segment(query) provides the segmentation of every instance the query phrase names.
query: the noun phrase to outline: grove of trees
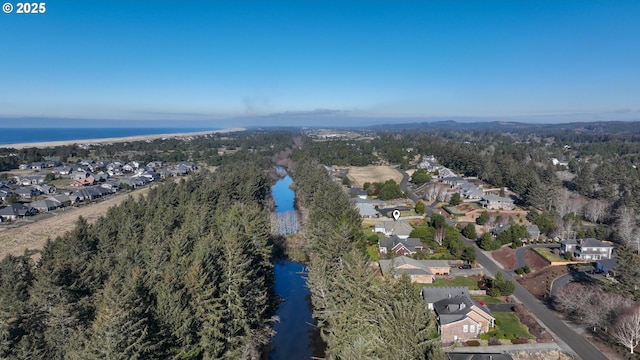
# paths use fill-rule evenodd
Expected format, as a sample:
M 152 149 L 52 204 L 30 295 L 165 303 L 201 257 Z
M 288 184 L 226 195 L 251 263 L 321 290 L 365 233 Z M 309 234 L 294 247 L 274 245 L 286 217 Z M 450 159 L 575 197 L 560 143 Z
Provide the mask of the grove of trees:
M 147 196 L 136 199 L 130 198 L 108 211 L 107 215 L 91 225 L 81 217 L 69 233 L 46 243 L 37 261 L 29 254 L 5 257 L 0 263 L 0 357 L 7 359 L 129 359 L 174 358 L 185 359 L 260 358 L 263 347 L 270 339 L 276 301 L 273 289 L 274 276 L 268 205 L 269 182 L 261 168 L 250 163 L 219 167 L 216 173 L 202 172 L 178 183 L 170 182 L 150 190 Z
M 310 160 L 300 160 L 293 173 L 299 205 L 306 214 L 303 233 L 309 258 L 308 267 L 308 285 L 310 290 L 314 316 L 317 320 L 321 334 L 327 345 L 326 355 L 328 359 L 437 359 L 442 358 L 433 316 L 427 309 L 418 292 L 408 278 L 378 280 L 374 278 L 364 248 L 366 240 L 362 231 L 359 215 L 349 204 L 346 194 L 333 182 L 319 164 Z

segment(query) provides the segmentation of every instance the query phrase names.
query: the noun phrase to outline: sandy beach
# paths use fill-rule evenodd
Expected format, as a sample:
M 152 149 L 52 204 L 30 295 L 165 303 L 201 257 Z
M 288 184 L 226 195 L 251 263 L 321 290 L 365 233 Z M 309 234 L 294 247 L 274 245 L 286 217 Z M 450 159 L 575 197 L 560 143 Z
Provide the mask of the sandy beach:
M 208 131 L 183 133 L 163 134 L 146 135 L 114 138 L 89 139 L 67 140 L 61 141 L 41 142 L 14 144 L 8 144 L 0 145 L 1 148 L 8 148 L 21 149 L 34 147 L 39 148 L 46 148 L 78 144 L 78 145 L 83 144 L 106 144 L 122 142 L 142 141 L 169 138 L 178 138 L 182 139 L 194 136 L 199 136 L 213 134 L 229 133 L 241 131 L 245 131 L 245 128 L 231 128 L 227 129 L 215 130 Z

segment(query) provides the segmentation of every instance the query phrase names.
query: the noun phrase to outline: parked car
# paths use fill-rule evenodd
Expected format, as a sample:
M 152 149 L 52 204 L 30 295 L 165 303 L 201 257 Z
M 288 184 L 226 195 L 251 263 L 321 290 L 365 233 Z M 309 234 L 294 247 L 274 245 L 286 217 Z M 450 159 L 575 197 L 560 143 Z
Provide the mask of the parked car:
M 459 269 L 470 269 L 473 267 L 469 264 L 466 264 L 459 266 Z

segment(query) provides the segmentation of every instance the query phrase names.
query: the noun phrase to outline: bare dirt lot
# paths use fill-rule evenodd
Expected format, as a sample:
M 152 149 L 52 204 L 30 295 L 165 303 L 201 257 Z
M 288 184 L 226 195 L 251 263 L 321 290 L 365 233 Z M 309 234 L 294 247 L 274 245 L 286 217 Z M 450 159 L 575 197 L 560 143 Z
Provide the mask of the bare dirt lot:
M 540 255 L 536 252 L 530 249 L 525 252 L 526 264 L 530 267 L 533 272 L 539 271 L 547 267 L 549 264 L 546 259 L 545 259 Z
M 147 193 L 150 188 L 144 188 L 132 192 L 115 195 L 105 200 L 78 207 L 70 207 L 63 211 L 58 212 L 48 218 L 14 227 L 0 226 L 0 258 L 4 258 L 7 254 L 18 255 L 23 254 L 26 249 L 40 249 L 45 243 L 48 238 L 54 239 L 72 229 L 79 216 L 83 217 L 90 223 L 92 223 L 105 214 L 110 207 L 115 206 L 123 202 L 129 195 L 136 196 L 141 196 Z
M 515 250 L 510 247 L 504 247 L 498 250 L 497 250 L 492 253 L 493 258 L 501 264 L 506 270 L 510 270 L 515 268 L 517 264 L 515 254 Z
M 551 282 L 556 278 L 565 274 L 569 271 L 566 266 L 548 266 L 543 269 L 521 276 L 523 277 L 517 276 L 516 280 L 534 296 L 542 301 L 546 300 Z
M 396 170 L 394 166 L 367 166 L 363 167 L 349 167 L 349 177 L 354 181 L 354 185 L 360 187 L 366 182 L 383 182 L 392 179 L 399 183 L 402 179 L 402 174 Z

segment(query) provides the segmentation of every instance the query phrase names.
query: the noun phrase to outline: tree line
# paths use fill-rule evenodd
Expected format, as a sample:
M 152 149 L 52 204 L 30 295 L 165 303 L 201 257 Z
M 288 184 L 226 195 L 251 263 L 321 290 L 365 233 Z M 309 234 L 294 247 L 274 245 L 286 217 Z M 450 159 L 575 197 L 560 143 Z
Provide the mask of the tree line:
M 318 163 L 312 160 L 302 159 L 296 165 L 293 174 L 298 204 L 304 210 L 303 231 L 308 257 L 308 285 L 310 290 L 314 317 L 327 345 L 326 355 L 328 359 L 438 359 L 443 357 L 438 343 L 434 317 L 427 309 L 418 291 L 408 278 L 379 280 L 375 277 L 364 250 L 366 240 L 361 228 L 360 216 L 349 203 L 347 196 Z
M 178 183 L 168 183 L 151 189 L 147 196 L 137 199 L 129 198 L 92 225 L 81 217 L 70 232 L 46 243 L 37 261 L 29 254 L 7 257 L 0 262 L 0 357 L 8 359 L 139 359 L 162 358 L 185 359 L 258 359 L 272 334 L 271 325 L 276 306 L 269 217 L 269 181 L 260 167 L 250 163 L 219 167 L 216 173 L 202 172 Z

